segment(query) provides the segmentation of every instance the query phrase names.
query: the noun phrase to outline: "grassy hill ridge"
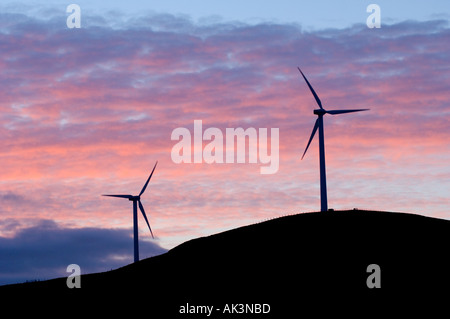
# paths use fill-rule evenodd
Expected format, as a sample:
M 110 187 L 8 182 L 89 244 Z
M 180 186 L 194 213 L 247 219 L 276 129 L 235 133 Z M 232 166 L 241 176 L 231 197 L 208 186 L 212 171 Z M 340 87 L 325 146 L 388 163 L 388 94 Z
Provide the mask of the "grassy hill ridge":
M 188 241 L 161 255 L 105 273 L 85 275 L 81 277 L 81 289 L 68 289 L 64 278 L 42 282 L 0 287 L 0 293 L 6 291 L 37 296 L 44 291 L 49 295 L 67 298 L 83 298 L 82 296 L 102 296 L 108 301 L 124 296 L 151 303 L 153 308 L 167 309 L 175 318 L 180 307 L 188 302 L 202 304 L 244 303 L 267 303 L 272 305 L 271 314 L 290 314 L 298 300 L 314 302 L 332 294 L 335 301 L 344 301 L 351 297 L 369 301 L 387 294 L 394 296 L 400 294 L 416 295 L 444 291 L 450 282 L 448 273 L 450 262 L 447 256 L 450 236 L 450 221 L 410 214 L 353 210 L 322 213 L 308 213 L 286 216 L 259 223 Z M 372 264 L 379 265 L 381 272 L 381 289 L 369 289 L 366 283 L 368 276 L 367 267 Z

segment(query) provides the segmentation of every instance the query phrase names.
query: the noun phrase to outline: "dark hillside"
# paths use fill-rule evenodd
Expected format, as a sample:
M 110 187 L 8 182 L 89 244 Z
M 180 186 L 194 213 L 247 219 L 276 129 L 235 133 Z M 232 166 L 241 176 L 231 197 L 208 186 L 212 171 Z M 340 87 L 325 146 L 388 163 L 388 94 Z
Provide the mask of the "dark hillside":
M 450 221 L 403 213 L 374 212 L 353 210 L 292 215 L 185 242 L 162 255 L 144 260 L 110 272 L 81 276 L 82 288 L 70 290 L 66 287 L 65 278 L 42 282 L 0 287 L 0 292 L 18 293 L 33 298 L 62 298 L 73 301 L 82 298 L 103 305 L 103 310 L 110 309 L 110 302 L 121 300 L 125 297 L 131 297 L 147 307 L 168 314 L 164 318 L 177 317 L 180 307 L 188 303 L 198 305 L 213 305 L 222 311 L 225 304 L 238 303 L 270 303 L 271 311 L 265 317 L 296 313 L 300 304 L 305 309 L 328 312 L 332 309 L 320 306 L 324 300 L 329 305 L 339 305 L 344 310 L 353 303 L 389 302 L 383 296 L 395 298 L 410 296 L 426 298 L 445 291 L 450 283 L 449 271 L 448 244 L 450 240 Z M 369 275 L 366 268 L 371 264 L 378 264 L 381 270 L 381 289 L 368 289 L 366 282 Z M 123 309 L 126 304 L 113 303 L 117 309 Z M 219 313 L 217 309 L 210 317 L 218 318 Z

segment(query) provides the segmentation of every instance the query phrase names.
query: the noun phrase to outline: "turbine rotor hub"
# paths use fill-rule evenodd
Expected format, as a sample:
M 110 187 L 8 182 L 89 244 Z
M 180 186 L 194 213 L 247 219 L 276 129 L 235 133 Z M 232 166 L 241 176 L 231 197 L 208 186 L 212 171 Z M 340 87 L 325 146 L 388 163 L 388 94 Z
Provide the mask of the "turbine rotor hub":
M 327 111 L 323 109 L 316 109 L 312 112 L 315 114 L 319 116 L 322 116 L 327 113 Z
M 139 201 L 140 200 L 140 196 L 133 196 L 129 198 L 129 201 Z

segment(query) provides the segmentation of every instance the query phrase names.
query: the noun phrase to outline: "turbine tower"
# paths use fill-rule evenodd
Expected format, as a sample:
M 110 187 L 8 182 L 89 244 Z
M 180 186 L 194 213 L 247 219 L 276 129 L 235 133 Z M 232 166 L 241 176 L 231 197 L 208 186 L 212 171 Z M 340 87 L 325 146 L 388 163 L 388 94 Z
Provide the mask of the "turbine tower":
M 145 184 L 140 192 L 138 196 L 128 195 L 101 195 L 104 196 L 115 197 L 128 199 L 133 202 L 133 221 L 134 243 L 134 262 L 140 261 L 139 260 L 138 234 L 138 224 L 137 205 L 139 205 L 140 210 L 147 224 L 153 239 L 154 237 L 152 231 L 143 206 L 140 199 L 141 195 L 144 193 L 151 178 L 158 162 L 157 161 L 154 167 Z
M 297 68 L 301 74 L 306 82 L 316 101 L 320 109 L 316 109 L 312 112 L 318 116 L 316 121 L 311 135 L 305 150 L 303 154 L 302 159 L 304 157 L 317 130 L 319 130 L 319 148 L 320 170 L 320 183 L 321 205 L 321 211 L 323 212 L 328 211 L 327 194 L 326 177 L 325 154 L 324 135 L 323 120 L 323 116 L 326 114 L 336 115 L 339 114 L 349 113 L 370 110 L 368 109 L 359 109 L 337 110 L 332 110 L 328 111 L 323 108 L 320 100 L 318 96 L 305 76 L 299 67 Z

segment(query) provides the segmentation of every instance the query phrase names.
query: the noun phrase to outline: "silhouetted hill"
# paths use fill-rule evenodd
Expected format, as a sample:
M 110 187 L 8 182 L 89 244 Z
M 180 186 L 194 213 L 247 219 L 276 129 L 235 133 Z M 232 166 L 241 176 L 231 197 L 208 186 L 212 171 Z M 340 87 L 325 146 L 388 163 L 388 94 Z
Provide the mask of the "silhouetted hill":
M 0 293 L 35 300 L 42 298 L 48 302 L 55 300 L 95 305 L 104 313 L 133 308 L 123 300 L 136 300 L 136 306 L 146 308 L 148 313 L 162 313 L 156 318 L 189 318 L 178 313 L 182 305 L 215 305 L 210 318 L 222 318 L 225 304 L 270 304 L 270 313 L 259 316 L 266 318 L 272 317 L 279 318 L 309 310 L 320 312 L 333 312 L 337 309 L 356 309 L 354 305 L 393 304 L 410 297 L 425 300 L 434 294 L 438 295 L 448 290 L 450 265 L 448 254 L 448 245 L 450 237 L 450 221 L 403 213 L 374 212 L 354 210 L 322 213 L 308 213 L 288 216 L 185 242 L 162 255 L 144 260 L 110 272 L 81 276 L 81 289 L 67 289 L 65 277 L 48 281 L 0 287 Z M 366 283 L 369 274 L 366 267 L 371 264 L 379 264 L 381 272 L 381 288 L 369 289 Z M 256 314 L 241 314 L 241 318 L 248 316 L 255 318 Z M 240 317 L 234 314 L 229 317 Z

